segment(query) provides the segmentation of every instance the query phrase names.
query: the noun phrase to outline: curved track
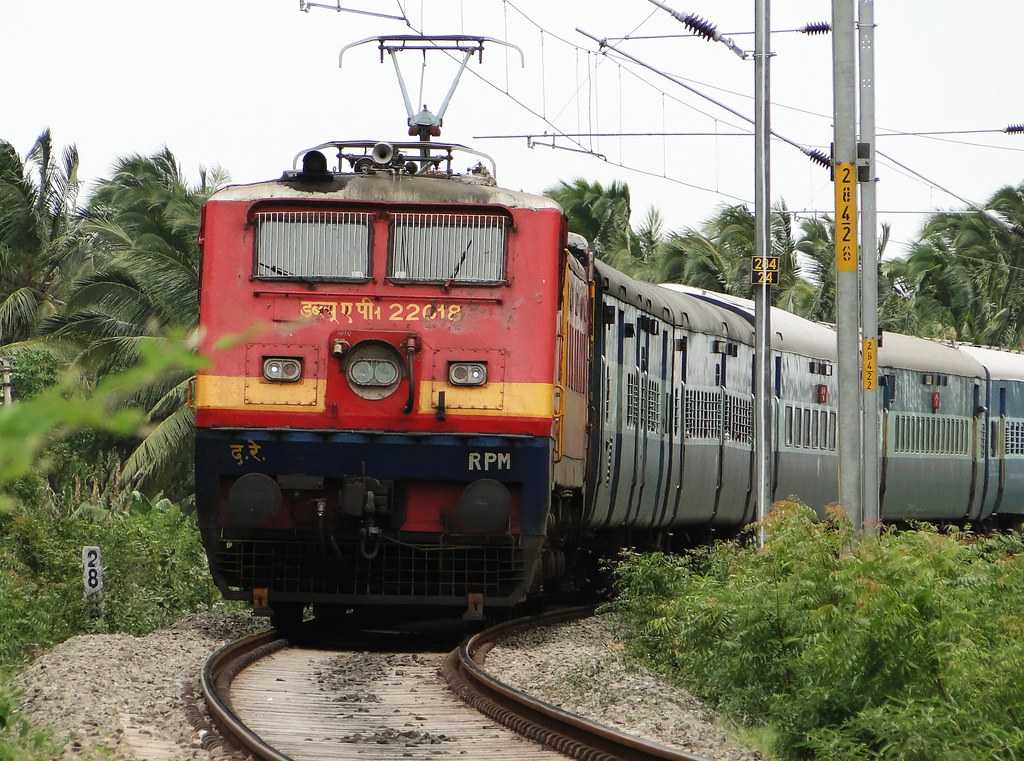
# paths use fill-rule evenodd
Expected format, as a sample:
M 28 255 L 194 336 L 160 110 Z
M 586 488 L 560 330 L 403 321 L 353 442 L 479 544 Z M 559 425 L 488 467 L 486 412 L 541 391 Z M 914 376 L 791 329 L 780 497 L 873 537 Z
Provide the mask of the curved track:
M 434 758 L 443 757 L 533 759 L 568 757 L 590 761 L 630 760 L 703 761 L 700 757 L 633 737 L 545 703 L 492 677 L 485 669 L 486 654 L 496 643 L 516 631 L 588 617 L 592 607 L 561 610 L 497 625 L 475 635 L 447 654 L 421 652 L 426 646 L 416 645 L 416 652 L 383 650 L 364 639 L 356 644 L 361 648 L 341 650 L 293 647 L 273 630 L 241 638 L 223 647 L 207 659 L 200 683 L 211 715 L 225 736 L 260 761 L 290 761 L 325 758 Z M 437 676 L 438 669 L 451 688 L 450 692 Z

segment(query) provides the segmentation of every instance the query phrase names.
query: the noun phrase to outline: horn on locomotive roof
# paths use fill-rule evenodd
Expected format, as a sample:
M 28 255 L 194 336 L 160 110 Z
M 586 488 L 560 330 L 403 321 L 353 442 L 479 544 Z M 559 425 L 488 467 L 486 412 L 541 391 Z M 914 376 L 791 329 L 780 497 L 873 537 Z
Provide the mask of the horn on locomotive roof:
M 408 134 L 424 142 L 440 135 L 444 116 L 465 69 L 475 54 L 482 63 L 482 53 L 486 42 L 511 48 L 520 54 L 521 65 L 525 65 L 525 56 L 518 46 L 493 37 L 469 35 L 403 35 L 399 34 L 370 37 L 345 45 L 339 53 L 339 67 L 341 69 L 345 53 L 352 48 L 371 42 L 377 42 L 382 64 L 385 52 L 389 55 L 394 66 L 407 114 Z M 397 54 L 408 50 L 431 51 L 442 51 L 454 58 L 461 54 L 460 65 L 435 115 L 425 104 L 419 112 L 415 112 L 406 84 L 397 60 Z
M 374 162 L 379 165 L 387 165 L 391 163 L 394 156 L 394 148 L 390 143 L 382 142 L 378 142 L 373 147 L 371 153 L 371 157 Z

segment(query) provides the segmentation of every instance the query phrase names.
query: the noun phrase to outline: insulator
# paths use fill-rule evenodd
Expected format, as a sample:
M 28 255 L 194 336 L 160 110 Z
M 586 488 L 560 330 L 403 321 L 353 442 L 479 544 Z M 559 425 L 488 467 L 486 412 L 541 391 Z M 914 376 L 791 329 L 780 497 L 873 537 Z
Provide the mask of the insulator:
M 1024 134 L 1024 123 L 1018 123 L 1014 124 L 1010 124 L 1004 131 L 1008 134 Z
M 810 149 L 805 152 L 811 161 L 825 168 L 829 168 L 833 165 L 831 159 L 818 149 Z
M 831 32 L 832 28 L 828 22 L 821 21 L 819 22 L 812 22 L 808 23 L 798 31 L 804 34 L 811 35 L 826 34 Z
M 698 36 L 708 40 L 715 40 L 718 36 L 717 27 L 709 20 L 703 18 L 695 14 L 689 14 L 682 19 L 682 23 L 692 30 Z

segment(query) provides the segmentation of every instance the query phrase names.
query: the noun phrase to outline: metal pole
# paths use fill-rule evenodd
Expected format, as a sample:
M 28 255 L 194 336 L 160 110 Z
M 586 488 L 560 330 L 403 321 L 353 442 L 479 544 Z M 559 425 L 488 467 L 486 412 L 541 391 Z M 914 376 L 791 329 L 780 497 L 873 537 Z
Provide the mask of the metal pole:
M 859 0 L 859 112 L 860 142 L 867 146 L 866 182 L 860 183 L 861 230 L 862 306 L 862 323 L 864 347 L 863 408 L 863 530 L 874 535 L 879 529 L 879 413 L 877 367 L 877 276 L 878 270 L 876 176 L 875 149 L 876 127 L 875 123 L 874 0 Z
M 770 0 L 755 0 L 755 253 L 764 263 L 771 254 L 770 209 Z M 771 464 L 772 460 L 771 433 L 771 334 L 770 322 L 771 300 L 767 277 L 763 277 L 754 294 L 755 300 L 755 468 L 757 517 L 761 525 L 759 529 L 759 542 L 763 546 L 765 539 L 764 521 L 771 505 Z
M 836 195 L 836 326 L 839 385 L 838 412 L 839 501 L 858 530 L 863 524 L 861 497 L 862 478 L 861 441 L 861 393 L 859 353 L 859 315 L 856 230 L 855 59 L 855 33 L 854 0 L 832 0 L 834 148 L 834 164 Z

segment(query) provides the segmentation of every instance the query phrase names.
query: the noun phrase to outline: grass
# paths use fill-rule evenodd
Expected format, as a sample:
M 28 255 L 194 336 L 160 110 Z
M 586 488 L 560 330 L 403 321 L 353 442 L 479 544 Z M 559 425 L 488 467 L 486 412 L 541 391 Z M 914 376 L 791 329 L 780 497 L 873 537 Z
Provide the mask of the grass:
M 0 761 L 40 761 L 60 756 L 59 745 L 49 732 L 35 729 L 16 712 L 17 698 L 7 678 L 36 654 L 74 635 L 113 632 L 141 635 L 179 619 L 184 614 L 216 604 L 221 599 L 211 580 L 193 517 L 165 499 L 150 500 L 138 493 L 125 493 L 117 504 L 76 503 L 64 496 L 47 493 L 39 486 L 45 497 L 28 502 L 16 500 L 14 506 L 0 513 L 0 738 Z M 83 596 L 81 547 L 96 544 L 103 550 L 104 596 L 101 606 Z
M 100 632 L 143 634 L 217 600 L 193 518 L 165 499 L 153 499 L 117 486 L 116 454 L 103 449 L 104 440 L 137 433 L 144 417 L 140 410 L 123 407 L 123 402 L 165 372 L 190 372 L 201 362 L 184 343 L 159 350 L 141 346 L 142 361 L 132 369 L 104 378 L 92 389 L 82 389 L 71 375 L 61 378 L 41 357 L 23 357 L 19 365 L 19 403 L 0 408 L 0 761 L 41 761 L 59 756 L 58 744 L 47 733 L 33 728 L 17 711 L 17 697 L 9 685 L 9 675 L 38 652 L 76 634 Z M 104 553 L 105 591 L 101 608 L 83 599 L 81 556 L 82 545 L 99 545 Z M 60 486 L 56 494 L 43 474 L 48 472 Z
M 615 570 L 619 594 L 616 609 L 632 654 L 718 708 L 730 720 L 750 731 L 755 745 L 766 745 L 783 760 L 958 761 L 965 759 L 1015 759 L 1024 756 L 1024 566 L 1024 540 L 1018 535 L 975 536 L 925 527 L 858 540 L 843 517 L 820 523 L 808 508 L 785 503 L 770 516 L 765 550 L 729 541 L 680 556 L 629 554 Z

